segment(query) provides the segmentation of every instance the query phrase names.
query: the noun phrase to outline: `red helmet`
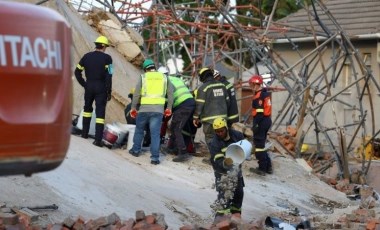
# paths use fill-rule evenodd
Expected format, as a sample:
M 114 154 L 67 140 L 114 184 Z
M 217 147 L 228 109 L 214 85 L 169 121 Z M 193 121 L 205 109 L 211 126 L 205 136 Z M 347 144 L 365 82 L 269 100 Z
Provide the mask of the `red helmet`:
M 249 84 L 260 84 L 260 86 L 263 82 L 262 76 L 258 75 L 253 75 L 249 80 Z

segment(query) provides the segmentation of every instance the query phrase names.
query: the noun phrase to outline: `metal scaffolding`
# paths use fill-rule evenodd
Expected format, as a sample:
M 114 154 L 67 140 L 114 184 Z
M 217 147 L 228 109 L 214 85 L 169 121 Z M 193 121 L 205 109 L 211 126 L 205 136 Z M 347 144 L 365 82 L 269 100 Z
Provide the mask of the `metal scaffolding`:
M 271 15 L 264 15 L 257 5 L 230 6 L 228 2 L 216 1 L 211 5 L 205 5 L 205 1 L 199 1 L 176 4 L 172 1 L 154 1 L 142 0 L 138 2 L 129 0 L 112 0 L 100 1 L 80 0 L 71 2 L 80 13 L 87 13 L 95 4 L 112 13 L 126 26 L 132 27 L 139 32 L 149 34 L 149 39 L 145 39 L 145 55 L 154 59 L 158 63 L 162 63 L 171 58 L 176 58 L 184 51 L 191 64 L 184 69 L 182 73 L 196 77 L 196 70 L 205 65 L 213 67 L 220 62 L 228 62 L 230 69 L 236 73 L 235 82 L 243 82 L 242 73 L 259 63 L 271 71 L 272 85 L 279 85 L 287 90 L 281 94 L 281 107 L 273 117 L 273 131 L 285 126 L 294 125 L 299 131 L 297 152 L 306 137 L 315 142 L 320 153 L 322 144 L 327 145 L 330 151 L 335 153 L 336 161 L 342 176 L 348 177 L 347 154 L 353 151 L 354 145 L 368 145 L 380 132 L 376 129 L 373 96 L 380 91 L 380 87 L 366 63 L 366 57 L 362 56 L 354 46 L 348 36 L 322 1 L 314 0 L 310 6 L 304 6 L 310 21 L 310 29 L 298 28 L 281 20 L 277 22 L 272 20 L 278 1 L 274 4 Z M 279 40 L 286 41 L 298 56 L 298 60 L 291 62 L 278 51 L 274 43 Z M 301 50 L 290 33 L 290 29 L 311 38 L 314 45 L 310 51 Z M 352 121 L 343 123 L 337 108 L 346 108 L 354 113 Z M 352 80 L 343 86 L 337 87 L 339 79 L 344 78 L 344 71 L 352 74 Z M 245 9 L 252 13 L 248 16 L 239 15 L 235 12 L 240 9 Z M 322 14 L 328 18 L 322 21 L 318 16 Z M 347 100 L 347 93 L 355 96 Z M 326 118 L 334 122 L 326 124 Z M 365 141 L 367 135 L 373 139 Z M 363 162 L 363 172 L 366 166 Z M 254 71 L 258 74 L 258 68 Z M 244 24 L 239 22 L 244 20 Z

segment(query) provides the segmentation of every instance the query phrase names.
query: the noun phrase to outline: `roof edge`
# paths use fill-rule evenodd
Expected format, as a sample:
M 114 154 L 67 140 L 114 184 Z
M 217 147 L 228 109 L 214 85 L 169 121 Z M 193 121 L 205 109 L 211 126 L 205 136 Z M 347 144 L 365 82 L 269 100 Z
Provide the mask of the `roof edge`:
M 351 40 L 363 40 L 376 39 L 380 39 L 380 33 L 376 33 L 374 34 L 369 34 L 355 35 L 350 37 Z M 294 42 L 308 42 L 316 40 L 313 38 L 315 37 L 303 37 L 299 38 L 295 38 L 291 40 Z M 287 39 L 276 39 L 271 43 L 275 43 L 279 44 L 283 43 L 287 43 L 290 41 Z M 316 37 L 318 41 L 322 41 L 327 40 L 327 38 L 323 36 L 318 36 Z M 338 38 L 341 36 L 337 36 Z

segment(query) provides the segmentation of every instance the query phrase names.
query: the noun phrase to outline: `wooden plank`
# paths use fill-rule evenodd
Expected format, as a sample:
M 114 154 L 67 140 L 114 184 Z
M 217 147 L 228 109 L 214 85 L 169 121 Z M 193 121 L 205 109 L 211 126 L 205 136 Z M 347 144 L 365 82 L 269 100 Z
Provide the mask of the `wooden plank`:
M 281 154 L 288 158 L 290 157 L 287 155 L 291 155 L 292 157 L 292 153 L 281 144 L 282 143 L 275 139 L 270 139 L 270 140 L 273 144 L 274 148 Z

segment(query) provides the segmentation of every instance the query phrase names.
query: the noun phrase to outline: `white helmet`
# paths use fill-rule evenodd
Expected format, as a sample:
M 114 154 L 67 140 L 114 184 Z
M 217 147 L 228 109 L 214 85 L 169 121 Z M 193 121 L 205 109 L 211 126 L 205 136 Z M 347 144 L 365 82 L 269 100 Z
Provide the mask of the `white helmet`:
M 158 68 L 158 72 L 160 72 L 166 75 L 170 74 L 169 73 L 169 71 L 167 67 L 163 66 L 162 66 Z

